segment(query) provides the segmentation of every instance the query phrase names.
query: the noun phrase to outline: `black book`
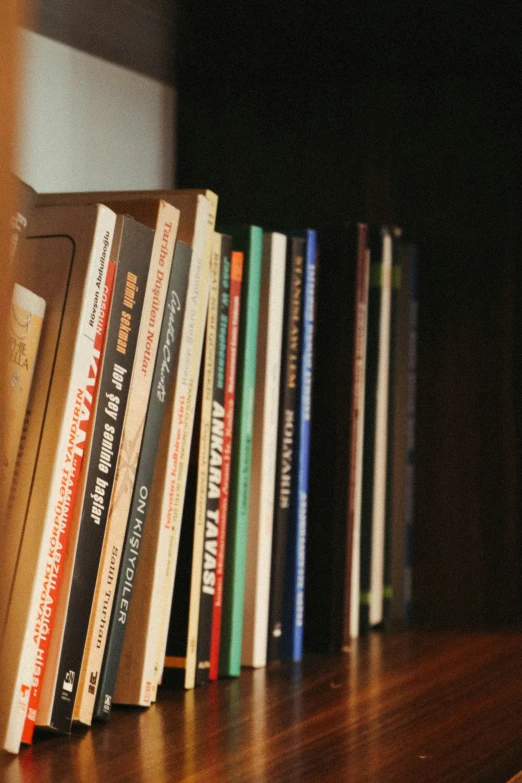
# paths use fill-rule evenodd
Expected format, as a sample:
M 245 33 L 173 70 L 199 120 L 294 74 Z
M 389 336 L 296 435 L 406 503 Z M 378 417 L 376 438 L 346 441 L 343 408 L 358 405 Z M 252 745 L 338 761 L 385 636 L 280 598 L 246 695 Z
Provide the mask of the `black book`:
M 143 530 L 146 520 L 148 502 L 152 485 L 168 391 L 176 374 L 192 250 L 189 246 L 178 240 L 175 247 L 168 287 L 151 390 L 144 427 L 142 445 L 138 462 L 120 568 L 96 698 L 93 717 L 99 720 L 107 720 L 110 713 L 124 639 L 126 624 L 132 598 L 134 578 L 138 564 Z
M 305 239 L 289 236 L 285 286 L 285 303 L 283 333 L 283 348 L 276 467 L 276 476 L 270 595 L 267 656 L 268 661 L 280 659 L 283 621 L 287 540 L 290 506 L 294 483 L 297 479 L 297 420 L 298 386 L 301 349 L 301 312 L 303 300 L 303 294 Z
M 82 505 L 75 559 L 59 664 L 54 689 L 54 696 L 49 727 L 68 734 L 71 730 L 73 710 L 97 577 L 99 563 L 110 504 L 130 385 L 154 237 L 154 231 L 126 216 L 118 216 L 111 253 L 117 266 L 96 408 L 93 424 L 91 445 L 83 496 L 78 496 L 76 502 Z
M 214 596 L 218 535 L 220 522 L 219 516 L 224 418 L 225 377 L 230 297 L 230 268 L 232 248 L 232 240 L 230 236 L 222 235 L 221 244 L 221 262 L 218 300 L 219 304 L 212 404 L 212 415 L 208 478 L 206 496 L 205 530 L 198 628 L 196 663 L 196 685 L 208 684 L 209 678 L 212 620 Z

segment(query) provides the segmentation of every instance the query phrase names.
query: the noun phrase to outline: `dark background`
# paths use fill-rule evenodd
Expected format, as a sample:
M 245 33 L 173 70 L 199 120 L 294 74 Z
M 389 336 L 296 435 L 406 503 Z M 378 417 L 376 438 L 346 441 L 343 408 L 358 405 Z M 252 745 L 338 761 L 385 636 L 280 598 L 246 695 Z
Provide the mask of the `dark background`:
M 420 247 L 421 266 L 418 357 L 417 470 L 414 542 L 414 607 L 417 620 L 445 624 L 495 624 L 522 619 L 517 438 L 521 390 L 521 119 L 520 115 L 522 59 L 521 3 L 420 2 L 275 0 L 211 2 L 179 0 L 175 9 L 170 0 L 95 0 L 89 3 L 41 0 L 38 25 L 40 32 L 177 85 L 179 94 L 177 185 L 210 187 L 220 195 L 219 221 L 254 222 L 267 227 L 336 224 L 355 219 L 397 223 Z

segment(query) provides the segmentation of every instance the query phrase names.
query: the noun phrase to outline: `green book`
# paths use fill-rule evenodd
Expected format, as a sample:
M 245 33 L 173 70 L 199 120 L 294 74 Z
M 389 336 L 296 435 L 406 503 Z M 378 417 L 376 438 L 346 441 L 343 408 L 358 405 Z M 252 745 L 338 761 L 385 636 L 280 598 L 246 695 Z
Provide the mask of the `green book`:
M 247 536 L 252 446 L 252 437 L 257 345 L 262 246 L 263 230 L 255 225 L 224 231 L 232 236 L 233 249 L 244 253 L 244 260 L 237 362 L 234 426 L 227 525 L 219 669 L 219 674 L 223 676 L 236 676 L 240 674 Z

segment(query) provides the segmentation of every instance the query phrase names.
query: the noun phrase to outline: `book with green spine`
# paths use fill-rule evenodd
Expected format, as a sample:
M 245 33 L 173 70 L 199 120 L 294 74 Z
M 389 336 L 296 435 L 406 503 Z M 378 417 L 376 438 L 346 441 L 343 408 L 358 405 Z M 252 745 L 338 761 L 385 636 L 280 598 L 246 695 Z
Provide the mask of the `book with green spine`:
M 246 553 L 252 447 L 252 434 L 257 348 L 257 340 L 263 230 L 256 226 L 248 226 L 224 231 L 232 236 L 233 248 L 244 253 L 244 261 L 236 385 L 236 411 L 234 427 L 230 484 L 230 501 L 227 524 L 226 551 L 219 673 L 223 676 L 238 676 L 240 672 L 241 658 L 244 590 L 245 582 Z

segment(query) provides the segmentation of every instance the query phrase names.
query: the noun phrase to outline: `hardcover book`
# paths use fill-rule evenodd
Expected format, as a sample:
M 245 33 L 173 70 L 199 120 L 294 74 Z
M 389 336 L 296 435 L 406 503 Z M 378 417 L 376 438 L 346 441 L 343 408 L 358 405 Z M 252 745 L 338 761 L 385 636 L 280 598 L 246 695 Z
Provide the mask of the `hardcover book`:
M 226 352 L 224 406 L 224 428 L 222 454 L 221 481 L 218 514 L 217 547 L 215 579 L 215 585 L 213 597 L 212 620 L 210 638 L 210 657 L 209 680 L 218 679 L 221 630 L 226 544 L 226 535 L 228 512 L 235 401 L 237 358 L 240 322 L 242 280 L 244 257 L 243 252 L 231 251 L 229 319 Z
M 17 276 L 20 283 L 46 300 L 47 314 L 41 340 L 40 361 L 35 372 L 34 383 L 39 392 L 39 399 L 34 401 L 44 425 L 33 453 L 36 458 L 15 577 L 10 592 L 10 597 L 0 650 L 0 664 L 3 678 L 0 699 L 0 745 L 7 750 L 18 753 L 31 689 L 38 686 L 39 669 L 35 669 L 38 650 L 44 649 L 52 627 L 56 598 L 63 568 L 63 557 L 83 453 L 81 418 L 88 415 L 84 405 L 84 396 L 93 359 L 94 341 L 116 214 L 104 207 L 95 205 L 89 207 L 36 209 L 27 231 L 28 242 L 33 242 L 33 251 L 18 263 Z
M 240 672 L 246 556 L 246 546 L 249 504 L 253 417 L 257 349 L 258 317 L 262 250 L 262 229 L 254 225 L 230 231 L 234 248 L 244 253 L 244 262 L 236 382 L 236 408 L 230 479 L 230 501 L 228 511 L 220 653 L 219 672 L 226 676 L 238 676 Z
M 297 408 L 301 350 L 301 316 L 303 297 L 305 239 L 291 235 L 288 242 L 288 258 L 286 268 L 284 323 L 281 379 L 279 399 L 279 417 L 277 444 L 276 483 L 274 509 L 271 584 L 269 611 L 267 657 L 269 661 L 281 659 L 282 647 L 285 577 L 290 503 L 297 471 Z
M 291 499 L 286 552 L 286 567 L 284 587 L 283 630 L 281 641 L 281 659 L 297 661 L 302 658 L 303 644 L 305 571 L 310 440 L 313 343 L 315 303 L 317 239 L 315 230 L 308 230 L 297 235 L 305 239 L 305 266 L 303 274 L 303 295 L 301 319 L 301 356 L 299 362 L 298 394 L 296 424 L 296 470 Z
M 264 233 L 263 239 L 255 394 L 252 457 L 246 567 L 248 576 L 245 586 L 244 613 L 241 662 L 243 666 L 260 667 L 266 665 L 268 621 L 276 467 L 276 460 L 283 323 L 287 237 L 278 233 Z

